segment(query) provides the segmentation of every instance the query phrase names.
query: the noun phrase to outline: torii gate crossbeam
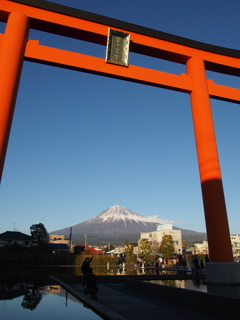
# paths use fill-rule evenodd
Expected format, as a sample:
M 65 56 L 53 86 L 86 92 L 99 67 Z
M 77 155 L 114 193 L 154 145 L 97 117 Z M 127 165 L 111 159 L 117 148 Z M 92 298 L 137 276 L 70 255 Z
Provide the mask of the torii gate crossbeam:
M 0 177 L 2 174 L 21 72 L 23 61 L 25 60 L 112 77 L 167 89 L 184 92 L 190 95 L 198 161 L 210 255 L 213 262 L 233 262 L 229 228 L 220 167 L 210 102 L 210 97 L 231 102 L 240 103 L 240 89 L 233 88 L 217 84 L 206 78 L 206 70 L 210 70 L 237 76 L 240 76 L 240 51 L 222 48 L 178 37 L 128 23 L 55 4 L 47 1 L 35 0 L 33 5 L 32 0 L 0 0 L 0 20 L 6 23 L 5 35 L 0 35 L 0 46 L 1 50 L 0 61 Z M 28 33 L 30 28 L 87 41 L 106 46 L 109 27 L 113 27 L 117 30 L 131 34 L 130 50 L 137 53 L 185 64 L 188 72 L 177 75 L 136 66 L 130 65 L 126 68 L 107 63 L 104 58 L 98 58 L 74 52 L 43 46 L 37 40 L 28 40 Z

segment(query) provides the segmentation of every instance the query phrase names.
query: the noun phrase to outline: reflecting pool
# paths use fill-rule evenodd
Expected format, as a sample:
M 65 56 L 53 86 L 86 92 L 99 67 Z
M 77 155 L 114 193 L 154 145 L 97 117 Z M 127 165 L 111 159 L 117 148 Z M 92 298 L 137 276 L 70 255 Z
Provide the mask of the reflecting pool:
M 207 286 L 204 284 L 203 284 L 202 280 L 198 279 L 193 279 L 189 280 L 151 280 L 146 282 L 148 282 L 155 283 L 153 284 L 165 285 L 173 287 L 186 289 L 198 291 L 207 292 Z
M 37 280 L 33 282 L 31 281 L 20 280 L 16 282 L 10 279 L 7 281 L 2 279 L 0 286 L 0 319 L 2 320 L 23 319 L 28 320 L 32 319 L 36 320 L 53 318 L 60 320 L 65 320 L 70 317 L 74 319 L 84 319 L 93 320 L 102 319 L 102 318 L 86 307 L 80 301 L 70 294 L 60 286 L 50 282 L 43 284 Z

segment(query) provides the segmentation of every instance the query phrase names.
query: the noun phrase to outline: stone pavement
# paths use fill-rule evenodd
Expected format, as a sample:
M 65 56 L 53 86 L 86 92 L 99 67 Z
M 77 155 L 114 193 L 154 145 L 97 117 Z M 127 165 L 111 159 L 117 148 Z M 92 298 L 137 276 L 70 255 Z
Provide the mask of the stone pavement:
M 186 306 L 157 297 L 156 298 L 150 297 L 146 294 L 141 293 L 129 290 L 121 283 L 102 283 L 98 284 L 99 291 L 97 301 L 93 300 L 89 294 L 84 294 L 80 283 L 67 283 L 55 278 L 55 279 L 59 284 L 73 295 L 83 302 L 83 304 L 87 306 L 95 312 L 99 314 L 103 319 L 110 320 L 145 320 L 156 319 L 201 320 L 210 320 L 231 319 L 227 317 L 221 317 L 210 313 L 197 310 L 190 305 Z

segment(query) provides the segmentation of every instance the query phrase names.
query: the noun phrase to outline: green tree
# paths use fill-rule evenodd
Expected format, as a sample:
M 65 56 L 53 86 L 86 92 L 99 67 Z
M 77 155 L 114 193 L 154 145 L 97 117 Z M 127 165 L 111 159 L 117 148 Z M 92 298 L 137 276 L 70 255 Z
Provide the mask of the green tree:
M 127 263 L 132 264 L 135 260 L 135 258 L 133 252 L 134 244 L 129 242 L 130 241 L 126 241 L 125 244 L 125 249 L 124 253 L 126 256 Z
M 150 256 L 151 252 L 151 249 L 149 239 L 144 238 L 140 240 L 140 255 L 145 259 L 143 260 L 148 260 Z
M 42 223 L 38 223 L 40 224 L 34 224 L 30 227 L 30 231 L 31 235 L 36 241 L 38 246 L 41 244 L 47 243 L 49 238 L 49 236 L 47 231 L 45 227 Z
M 172 235 L 164 235 L 162 238 L 160 246 L 160 253 L 162 253 L 164 257 L 168 258 L 172 258 L 174 254 L 175 250 L 175 246 L 173 240 Z

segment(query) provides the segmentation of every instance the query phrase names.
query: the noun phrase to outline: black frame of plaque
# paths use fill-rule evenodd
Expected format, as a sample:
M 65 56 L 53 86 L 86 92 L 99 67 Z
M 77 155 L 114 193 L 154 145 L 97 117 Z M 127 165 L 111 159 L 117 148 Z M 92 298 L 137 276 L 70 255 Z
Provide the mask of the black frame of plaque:
M 130 35 L 131 34 L 120 31 L 108 28 L 108 33 L 107 45 L 106 54 L 106 62 L 109 63 L 118 65 L 128 67 L 128 59 L 129 51 L 130 39 Z

